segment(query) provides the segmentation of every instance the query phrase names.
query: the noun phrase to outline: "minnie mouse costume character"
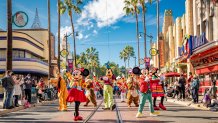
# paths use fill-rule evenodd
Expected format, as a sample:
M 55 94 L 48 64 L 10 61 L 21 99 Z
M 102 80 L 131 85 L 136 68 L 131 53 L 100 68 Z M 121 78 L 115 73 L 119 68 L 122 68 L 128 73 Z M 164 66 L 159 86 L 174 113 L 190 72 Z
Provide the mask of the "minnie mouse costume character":
M 154 110 L 159 110 L 160 107 L 162 110 L 166 110 L 166 108 L 163 103 L 164 99 L 164 95 L 163 82 L 159 81 L 161 80 L 159 79 L 157 74 L 158 68 L 153 68 L 152 73 L 152 81 L 151 79 L 152 83 L 152 97 L 154 97 L 153 102 Z M 157 97 L 161 97 L 161 102 L 159 103 L 159 107 L 156 106 L 156 101 Z
M 73 71 L 73 80 L 72 87 L 68 94 L 67 101 L 68 102 L 75 102 L 75 108 L 74 117 L 74 121 L 80 120 L 84 120 L 83 119 L 80 115 L 79 117 L 79 107 L 81 102 L 85 102 L 87 101 L 86 98 L 84 90 L 85 91 L 86 84 L 84 78 L 85 77 L 89 75 L 89 71 L 87 69 L 83 69 L 83 68 L 81 69 L 77 69 Z

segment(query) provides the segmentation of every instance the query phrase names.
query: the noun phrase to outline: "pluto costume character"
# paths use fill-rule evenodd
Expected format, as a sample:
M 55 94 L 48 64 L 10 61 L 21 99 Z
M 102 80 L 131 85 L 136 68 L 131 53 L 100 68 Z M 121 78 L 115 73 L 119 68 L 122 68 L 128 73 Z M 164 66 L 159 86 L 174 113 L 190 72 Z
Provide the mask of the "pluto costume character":
M 103 91 L 104 95 L 103 93 L 104 97 L 104 101 L 105 107 L 102 109 L 107 110 L 111 109 L 109 110 L 113 110 L 117 107 L 116 106 L 113 101 L 113 83 L 115 80 L 115 76 L 113 74 L 112 69 L 108 67 L 106 71 L 106 76 L 102 77 L 101 80 L 103 80 L 104 84 L 104 90 L 103 88 L 104 93 Z
M 91 79 L 87 79 L 86 82 L 86 93 L 85 93 L 87 100 L 85 105 L 83 106 L 88 106 L 89 102 L 91 101 L 93 104 L 95 108 L 97 105 L 96 98 L 93 87 L 93 83 Z
M 84 120 L 83 119 L 80 115 L 79 117 L 79 107 L 81 102 L 86 102 L 86 97 L 84 92 L 85 90 L 86 84 L 84 78 L 89 75 L 89 71 L 86 69 L 77 69 L 73 71 L 73 82 L 71 90 L 69 92 L 69 96 L 68 94 L 67 101 L 70 102 L 75 102 L 75 108 L 74 117 L 74 121 L 80 120 Z
M 166 108 L 163 103 L 164 101 L 164 93 L 163 82 L 161 82 L 157 75 L 158 68 L 157 70 L 157 68 L 153 68 L 152 73 L 152 81 L 151 79 L 152 83 L 152 97 L 154 97 L 153 102 L 154 110 L 159 110 L 161 108 L 162 110 L 166 110 Z M 161 103 L 160 101 L 159 106 L 160 107 L 156 106 L 156 101 L 157 97 L 161 97 Z
M 62 111 L 66 111 L 67 109 L 67 104 L 66 100 L 68 96 L 68 93 L 66 83 L 62 76 L 60 74 L 57 68 L 56 69 L 54 73 L 55 78 L 52 78 L 50 81 L 50 83 L 58 88 L 59 105 L 59 110 Z M 62 73 L 64 73 L 63 71 Z
M 134 75 L 132 69 L 130 72 L 129 70 L 129 78 L 127 80 L 127 90 L 128 88 L 127 97 L 127 103 L 128 107 L 131 107 L 131 103 L 134 102 L 135 106 L 138 107 L 139 105 L 138 103 L 139 99 L 138 90 L 139 88 L 138 83 L 136 79 L 135 80 Z

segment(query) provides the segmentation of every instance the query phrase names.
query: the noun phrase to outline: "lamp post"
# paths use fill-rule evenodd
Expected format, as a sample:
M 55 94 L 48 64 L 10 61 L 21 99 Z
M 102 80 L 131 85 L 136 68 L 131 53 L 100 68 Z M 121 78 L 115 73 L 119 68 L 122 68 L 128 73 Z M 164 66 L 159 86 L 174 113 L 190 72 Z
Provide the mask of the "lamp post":
M 68 37 L 72 35 L 74 33 L 70 33 L 68 36 L 66 32 L 65 36 L 66 42 L 66 50 L 68 53 Z M 66 69 L 67 69 L 68 55 L 66 57 Z M 78 32 L 74 32 L 76 33 L 76 37 L 77 36 L 80 34 Z M 74 60 L 76 60 L 76 56 L 74 56 Z M 76 65 L 77 64 L 74 64 L 74 70 Z
M 152 46 L 152 42 L 153 36 L 152 35 L 148 35 L 142 32 L 139 32 L 139 33 L 138 37 L 141 38 L 142 36 L 143 35 L 149 38 L 150 38 L 150 48 Z M 147 55 L 146 56 L 147 51 L 146 53 L 146 48 L 144 48 L 145 52 L 145 58 Z
M 135 59 L 135 68 L 136 66 L 136 57 L 132 57 Z
M 12 0 L 7 0 L 7 60 L 6 58 L 7 63 L 6 70 L 12 70 L 12 51 L 13 53 L 12 48 Z

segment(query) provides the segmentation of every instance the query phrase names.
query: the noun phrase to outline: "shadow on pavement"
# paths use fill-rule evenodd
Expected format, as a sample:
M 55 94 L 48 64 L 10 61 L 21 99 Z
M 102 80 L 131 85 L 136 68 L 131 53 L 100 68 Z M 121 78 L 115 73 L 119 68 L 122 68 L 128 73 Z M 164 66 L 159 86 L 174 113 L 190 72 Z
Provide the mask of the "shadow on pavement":
M 202 116 L 176 116 L 162 115 L 158 115 L 161 117 L 166 117 L 179 118 L 188 118 L 193 119 L 194 118 L 199 120 L 200 119 L 214 120 L 218 120 L 218 117 L 211 117 L 207 116 L 209 117 L 204 116 L 206 117 Z

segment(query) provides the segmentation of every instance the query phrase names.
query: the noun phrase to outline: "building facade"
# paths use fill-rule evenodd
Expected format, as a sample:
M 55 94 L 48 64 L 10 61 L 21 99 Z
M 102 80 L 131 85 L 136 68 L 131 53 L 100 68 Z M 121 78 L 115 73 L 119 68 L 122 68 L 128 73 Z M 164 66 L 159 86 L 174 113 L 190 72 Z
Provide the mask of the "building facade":
M 211 86 L 211 80 L 218 80 L 218 19 L 218 2 L 211 0 L 186 0 L 185 5 L 185 12 L 182 17 L 176 17 L 174 24 L 172 21 L 172 16 L 173 12 L 169 10 L 165 10 L 164 19 L 162 31 L 164 43 L 164 53 L 160 53 L 160 58 L 164 56 L 164 64 L 161 68 L 162 72 L 173 71 L 189 75 L 190 72 L 199 75 L 201 81 L 201 85 L 200 92 L 203 92 L 207 87 Z M 157 61 L 158 57 L 152 57 L 155 65 Z M 157 44 L 152 46 L 154 47 L 161 44 Z
M 16 73 L 24 74 L 28 74 L 28 73 L 37 75 L 46 76 L 48 75 L 48 60 L 49 56 L 48 45 L 48 30 L 46 29 L 20 29 L 18 30 L 13 30 L 13 71 Z M 6 56 L 7 40 L 7 36 L 6 38 L 7 32 L 5 31 L 0 31 L 0 73 L 4 73 L 6 69 Z M 50 54 L 52 54 L 51 58 L 54 59 L 55 57 L 55 40 L 54 35 L 51 35 L 52 53 Z

